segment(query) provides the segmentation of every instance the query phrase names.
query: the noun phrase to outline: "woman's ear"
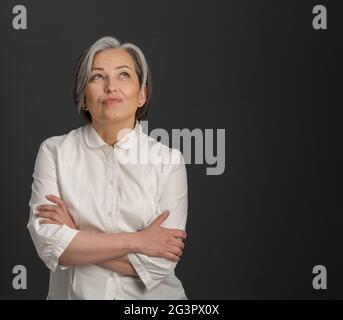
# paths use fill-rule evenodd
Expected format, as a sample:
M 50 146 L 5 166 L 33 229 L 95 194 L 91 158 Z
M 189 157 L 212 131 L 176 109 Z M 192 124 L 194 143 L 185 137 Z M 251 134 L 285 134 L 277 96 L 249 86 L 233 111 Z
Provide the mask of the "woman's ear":
M 147 99 L 148 88 L 147 86 L 143 86 L 145 87 L 140 90 L 139 100 L 139 104 L 138 107 L 142 107 L 145 103 Z

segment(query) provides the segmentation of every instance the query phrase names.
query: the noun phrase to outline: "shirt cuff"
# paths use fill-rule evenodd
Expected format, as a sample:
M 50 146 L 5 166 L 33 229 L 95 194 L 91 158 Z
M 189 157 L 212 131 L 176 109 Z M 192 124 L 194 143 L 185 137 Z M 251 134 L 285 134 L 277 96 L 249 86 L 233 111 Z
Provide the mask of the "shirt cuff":
M 79 232 L 79 230 L 73 229 L 67 226 L 68 225 L 63 225 L 60 230 L 59 230 L 55 236 L 53 241 L 54 243 L 53 248 L 51 252 L 50 257 L 47 262 L 49 269 L 55 272 L 58 266 L 63 270 L 67 269 L 70 267 L 68 266 L 63 266 L 59 265 L 59 258 L 68 246 L 73 239 Z
M 145 268 L 143 263 L 141 263 L 141 262 L 135 253 L 130 253 L 128 254 L 127 255 L 129 260 L 144 284 L 146 286 L 147 290 L 151 290 L 154 286 L 158 284 L 158 281 L 153 280 L 150 274 Z

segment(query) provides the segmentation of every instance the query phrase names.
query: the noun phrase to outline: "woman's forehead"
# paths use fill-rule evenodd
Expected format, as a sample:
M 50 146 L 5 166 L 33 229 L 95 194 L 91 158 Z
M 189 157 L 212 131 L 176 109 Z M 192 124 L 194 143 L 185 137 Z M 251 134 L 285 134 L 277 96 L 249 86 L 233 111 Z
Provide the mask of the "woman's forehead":
M 126 65 L 131 68 L 134 68 L 134 64 L 133 60 L 131 56 L 126 50 L 119 48 L 110 48 L 112 49 L 107 49 L 100 51 L 96 53 L 93 59 L 92 67 L 100 67 L 98 68 L 110 67 L 110 68 L 119 66 Z

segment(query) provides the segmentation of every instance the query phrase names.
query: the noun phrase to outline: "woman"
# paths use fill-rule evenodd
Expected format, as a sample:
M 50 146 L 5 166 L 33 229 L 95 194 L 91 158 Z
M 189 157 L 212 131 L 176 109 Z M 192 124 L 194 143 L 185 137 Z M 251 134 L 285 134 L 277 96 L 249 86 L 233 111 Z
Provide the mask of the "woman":
M 166 147 L 143 132 L 140 122 L 147 114 L 151 88 L 151 78 L 145 57 L 137 46 L 127 43 L 122 45 L 113 37 L 103 37 L 97 41 L 80 56 L 75 68 L 73 90 L 74 102 L 80 114 L 87 120 L 87 124 L 66 134 L 48 138 L 40 146 L 34 169 L 28 228 L 39 256 L 51 271 L 50 276 L 48 299 L 187 299 L 183 287 L 174 270 L 184 248 L 185 230 L 187 215 L 187 175 L 183 157 L 180 151 Z

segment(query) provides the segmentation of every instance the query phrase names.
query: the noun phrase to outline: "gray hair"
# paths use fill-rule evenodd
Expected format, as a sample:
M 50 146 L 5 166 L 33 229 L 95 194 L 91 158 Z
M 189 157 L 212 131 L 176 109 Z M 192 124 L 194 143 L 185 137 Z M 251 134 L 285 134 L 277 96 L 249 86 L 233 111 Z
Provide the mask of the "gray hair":
M 138 108 L 135 116 L 137 120 L 145 119 L 147 116 L 150 103 L 152 88 L 152 83 L 151 74 L 145 57 L 141 50 L 135 45 L 131 43 L 125 43 L 121 44 L 115 37 L 106 36 L 99 39 L 81 54 L 76 63 L 73 76 L 73 100 L 78 112 L 86 121 L 91 122 L 92 120 L 91 115 L 88 111 L 84 109 L 85 95 L 85 89 L 90 77 L 91 68 L 95 54 L 100 51 L 107 49 L 112 49 L 121 48 L 127 51 L 133 59 L 140 86 L 141 89 L 147 87 L 146 103 L 142 107 Z

